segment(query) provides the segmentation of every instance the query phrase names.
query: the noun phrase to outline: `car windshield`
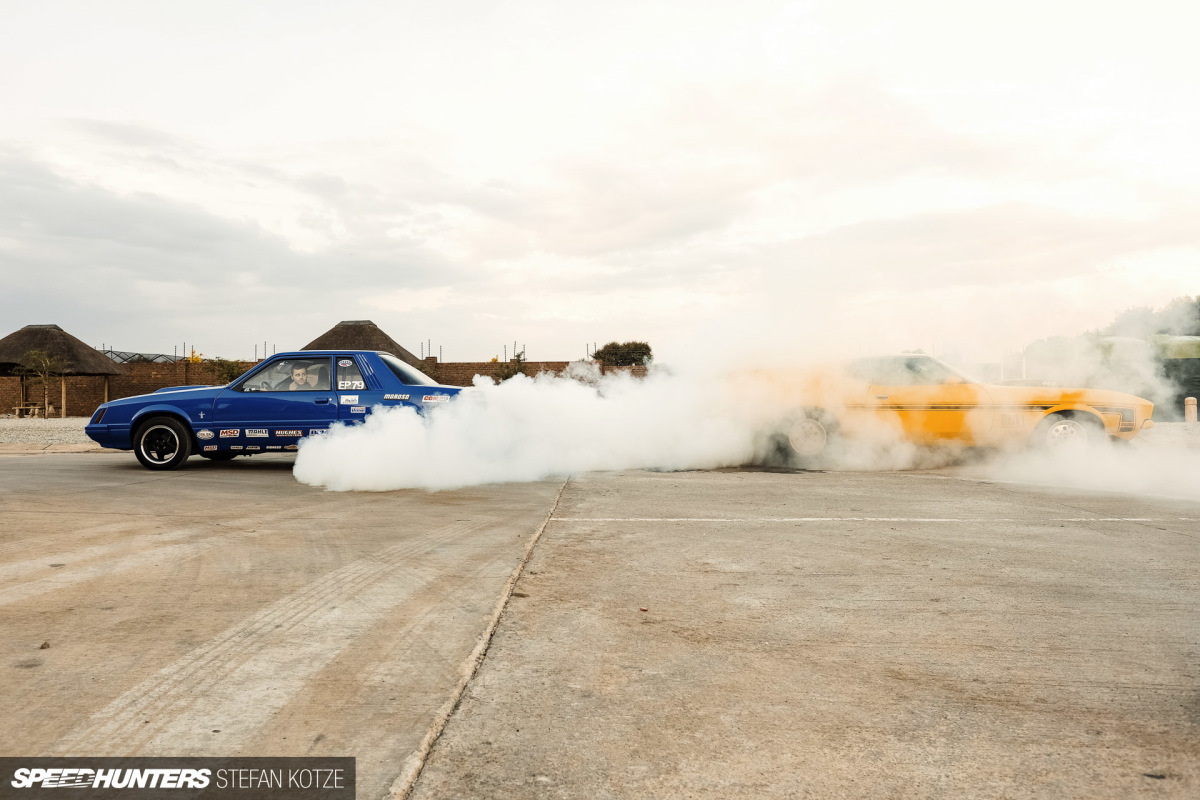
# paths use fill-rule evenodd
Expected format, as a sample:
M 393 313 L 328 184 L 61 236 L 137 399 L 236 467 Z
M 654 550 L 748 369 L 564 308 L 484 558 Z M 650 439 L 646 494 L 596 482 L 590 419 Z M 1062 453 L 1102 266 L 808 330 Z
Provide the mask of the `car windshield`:
M 874 385 L 909 386 L 929 386 L 946 384 L 949 378 L 954 377 L 963 383 L 976 383 L 970 377 L 931 357 L 914 355 L 910 356 L 863 359 L 851 363 L 849 370 L 851 374 Z
M 406 385 L 429 386 L 438 386 L 437 382 L 407 363 L 390 354 L 384 353 L 379 353 L 380 358 L 399 380 Z

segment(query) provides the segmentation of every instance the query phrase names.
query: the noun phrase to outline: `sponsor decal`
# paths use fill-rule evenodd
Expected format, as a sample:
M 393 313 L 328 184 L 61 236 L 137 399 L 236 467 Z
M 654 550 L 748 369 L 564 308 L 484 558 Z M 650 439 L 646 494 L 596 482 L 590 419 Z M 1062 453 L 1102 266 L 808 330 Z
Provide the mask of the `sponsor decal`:
M 234 438 L 240 435 L 240 429 L 222 429 L 219 433 L 220 438 Z
M 268 429 L 246 429 L 245 436 L 251 438 L 264 438 L 268 436 Z
M 384 399 L 387 400 L 398 400 L 402 401 L 411 399 L 409 394 L 385 394 Z
M 346 381 L 338 381 L 338 390 L 361 390 L 365 389 L 365 383 L 360 380 L 350 380 Z
M 212 430 L 207 429 L 204 429 L 197 431 L 197 438 L 203 440 L 208 440 L 214 438 L 214 434 Z
M 354 365 L 353 361 L 349 359 L 340 359 L 338 362 L 338 366 L 343 367 L 349 367 Z
M 218 449 L 216 445 L 207 445 L 202 449 L 206 452 L 216 451 Z
M 329 433 L 328 429 L 310 429 L 309 436 L 319 436 L 326 435 Z
M 274 430 L 274 436 L 279 437 L 300 437 L 304 435 L 302 430 Z
M 294 451 L 298 450 L 298 445 L 293 444 L 291 445 L 286 445 L 283 449 L 290 451 Z
M 245 449 L 248 451 L 260 451 L 262 447 L 258 446 L 247 446 Z
M 281 445 L 268 445 L 267 447 L 266 445 L 266 450 L 279 450 L 283 449 Z
M 359 402 L 358 395 L 340 395 L 340 403 L 344 405 L 354 405 Z
M 243 450 L 243 446 L 241 445 L 234 445 L 229 448 L 232 450 Z
M 361 414 L 366 413 L 366 406 L 354 406 L 349 410 L 354 414 Z
M 443 394 L 437 394 L 433 395 L 424 395 L 421 401 L 425 403 L 448 402 L 451 396 Z

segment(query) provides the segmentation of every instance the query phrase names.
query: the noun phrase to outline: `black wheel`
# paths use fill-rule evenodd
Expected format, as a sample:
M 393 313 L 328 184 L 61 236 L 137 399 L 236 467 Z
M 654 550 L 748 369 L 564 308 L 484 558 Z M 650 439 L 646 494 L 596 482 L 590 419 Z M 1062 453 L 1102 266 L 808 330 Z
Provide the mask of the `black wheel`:
M 213 461 L 229 461 L 237 457 L 237 454 L 226 451 L 220 451 L 216 452 L 200 453 L 203 458 Z
M 1033 445 L 1053 450 L 1077 449 L 1091 443 L 1103 441 L 1105 433 L 1102 425 L 1087 418 L 1063 413 L 1057 413 L 1049 415 L 1038 424 L 1033 436 Z
M 180 466 L 191 455 L 191 435 L 183 423 L 172 417 L 154 417 L 139 425 L 134 437 L 134 451 L 137 458 L 146 468 L 153 470 L 171 470 Z

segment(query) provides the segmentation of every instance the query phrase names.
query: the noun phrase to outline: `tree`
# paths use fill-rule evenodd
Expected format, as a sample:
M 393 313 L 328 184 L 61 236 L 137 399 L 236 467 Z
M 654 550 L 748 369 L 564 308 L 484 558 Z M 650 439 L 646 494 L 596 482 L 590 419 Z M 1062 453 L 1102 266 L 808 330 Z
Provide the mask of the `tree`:
M 632 342 L 618 343 L 614 341 L 605 345 L 594 352 L 593 357 L 606 367 L 631 366 L 648 364 L 653 359 L 651 346 L 645 342 Z
M 244 373 L 245 369 L 241 362 L 229 360 L 222 358 L 216 357 L 209 359 L 207 363 L 211 366 L 215 379 L 221 384 L 228 384 Z
M 15 371 L 22 376 L 35 376 L 41 380 L 43 388 L 43 408 L 48 417 L 49 412 L 48 393 L 49 381 L 55 377 L 61 377 L 65 368 L 65 363 L 62 358 L 42 350 L 30 350 L 25 353 L 21 363 Z

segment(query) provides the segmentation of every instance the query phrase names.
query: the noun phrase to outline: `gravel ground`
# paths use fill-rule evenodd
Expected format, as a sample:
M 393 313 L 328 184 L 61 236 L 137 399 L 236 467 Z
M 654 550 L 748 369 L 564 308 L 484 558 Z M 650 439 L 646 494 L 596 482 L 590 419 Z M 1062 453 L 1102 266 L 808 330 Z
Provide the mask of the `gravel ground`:
M 12 418 L 0 418 L 0 444 L 85 444 L 93 442 L 83 431 L 89 418 L 77 417 L 47 419 Z

